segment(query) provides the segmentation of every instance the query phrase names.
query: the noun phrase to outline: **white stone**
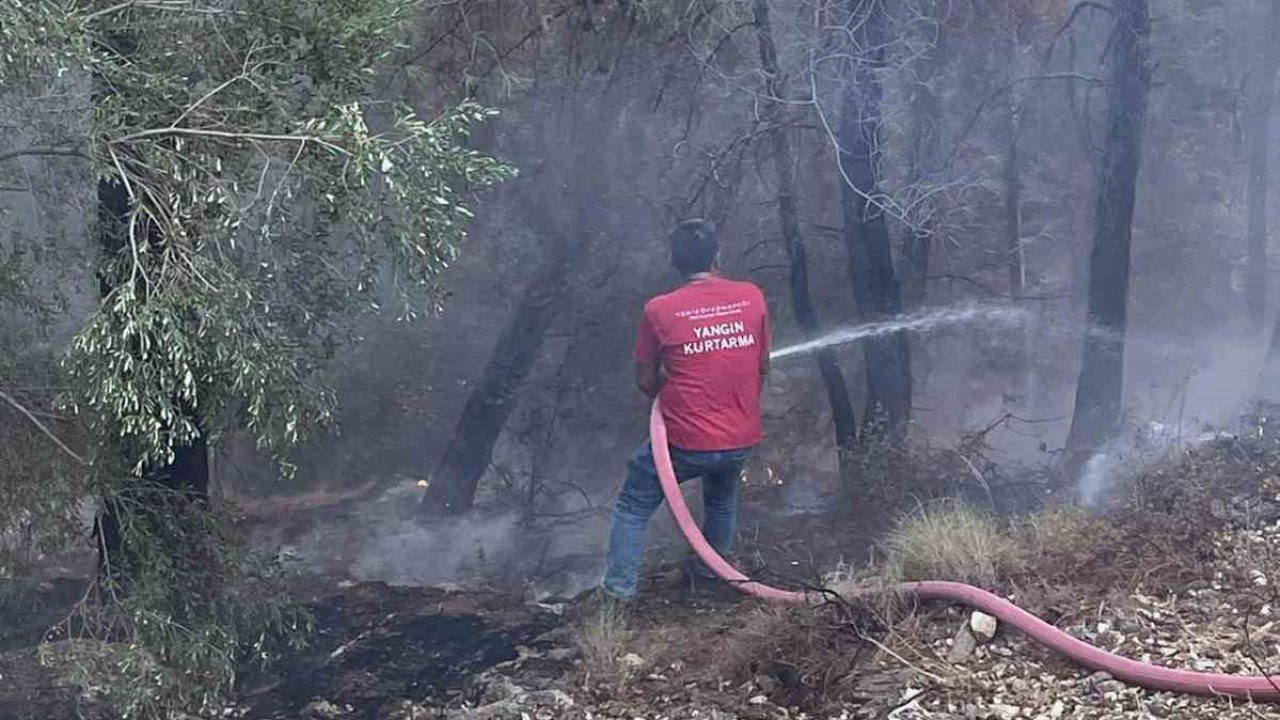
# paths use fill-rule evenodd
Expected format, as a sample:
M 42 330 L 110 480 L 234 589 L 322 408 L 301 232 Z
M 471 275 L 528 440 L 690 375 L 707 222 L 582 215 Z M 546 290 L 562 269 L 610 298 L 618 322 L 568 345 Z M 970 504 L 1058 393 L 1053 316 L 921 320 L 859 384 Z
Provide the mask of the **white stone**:
M 998 625 L 997 620 L 993 617 L 979 611 L 974 611 L 970 617 L 969 626 L 976 638 L 983 642 L 989 642 L 994 638 Z

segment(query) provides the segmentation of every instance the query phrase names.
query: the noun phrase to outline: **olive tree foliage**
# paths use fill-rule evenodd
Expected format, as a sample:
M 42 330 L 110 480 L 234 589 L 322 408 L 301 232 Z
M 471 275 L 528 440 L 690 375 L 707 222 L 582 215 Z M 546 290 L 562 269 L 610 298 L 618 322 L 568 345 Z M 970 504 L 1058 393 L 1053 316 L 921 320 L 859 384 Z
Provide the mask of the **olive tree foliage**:
M 402 319 L 437 311 L 443 296 L 434 278 L 455 259 L 469 220 L 473 192 L 513 175 L 512 168 L 467 146 L 469 130 L 494 112 L 468 101 L 425 116 L 408 107 L 373 98 L 371 84 L 421 11 L 417 0 L 16 0 L 0 4 L 0 84 L 20 91 L 65 82 L 81 91 L 86 121 L 80 134 L 52 134 L 20 147 L 0 148 L 0 167 L 19 158 L 82 162 L 102 188 L 124 193 L 126 212 L 99 214 L 97 271 L 103 297 L 68 347 L 60 366 L 61 407 L 84 430 L 84 486 L 115 508 L 133 561 L 115 568 L 99 589 L 114 613 L 102 638 L 132 637 L 150 660 L 117 662 L 127 696 L 116 698 L 135 713 L 213 703 L 232 684 L 235 650 L 285 618 L 244 587 L 246 558 L 205 497 L 180 497 L 152 480 L 185 445 L 213 440 L 228 421 L 244 425 L 287 467 L 287 450 L 330 421 L 335 397 L 317 378 L 318 365 L 346 339 L 344 318 L 391 302 Z
M 327 418 L 332 397 L 309 380 L 315 359 L 330 351 L 335 338 L 334 312 L 365 302 L 376 306 L 375 280 L 388 278 L 404 318 L 434 309 L 440 299 L 432 278 L 452 261 L 469 215 L 464 193 L 510 174 L 504 165 L 462 145 L 469 128 L 491 112 L 466 103 L 428 121 L 406 107 L 373 107 L 363 92 L 380 61 L 397 49 L 396 39 L 417 3 L 402 0 L 289 2 L 278 0 L 252 3 L 144 2 L 102 3 L 47 2 L 7 4 L 0 19 L 0 37 L 6 46 L 0 76 L 5 81 L 38 73 L 88 73 L 97 79 L 91 135 L 62 148 L 33 148 L 33 152 L 79 152 L 101 177 L 123 185 L 131 203 L 122 247 L 102 262 L 109 293 L 73 344 L 65 365 L 76 389 L 67 402 L 102 435 L 129 442 L 133 472 L 171 460 L 174 447 L 189 443 L 233 399 L 243 400 L 246 422 L 268 449 L 286 449 Z M 374 116 L 385 128 L 370 129 Z

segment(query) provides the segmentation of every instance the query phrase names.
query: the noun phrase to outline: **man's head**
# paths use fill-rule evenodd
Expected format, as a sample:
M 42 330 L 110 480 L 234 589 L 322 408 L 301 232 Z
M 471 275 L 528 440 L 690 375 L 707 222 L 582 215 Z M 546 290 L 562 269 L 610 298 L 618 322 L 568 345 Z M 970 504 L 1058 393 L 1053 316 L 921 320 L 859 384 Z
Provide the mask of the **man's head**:
M 671 260 L 676 270 L 686 277 L 711 270 L 715 267 L 718 254 L 718 249 L 714 225 L 710 222 L 700 219 L 692 219 L 681 222 L 670 231 Z

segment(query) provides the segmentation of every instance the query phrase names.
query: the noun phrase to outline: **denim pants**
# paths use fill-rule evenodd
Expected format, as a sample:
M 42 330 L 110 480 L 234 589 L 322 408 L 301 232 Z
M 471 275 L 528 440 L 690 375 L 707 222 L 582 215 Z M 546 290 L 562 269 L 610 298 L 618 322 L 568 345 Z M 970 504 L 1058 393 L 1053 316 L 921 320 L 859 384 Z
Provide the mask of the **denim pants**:
M 646 442 L 634 454 L 628 464 L 628 473 L 615 507 L 602 589 L 614 597 L 629 598 L 636 596 L 640 566 L 644 555 L 647 523 L 664 499 L 651 446 Z M 709 544 L 722 555 L 732 550 L 736 529 L 741 471 L 751 453 L 751 448 L 710 452 L 695 452 L 670 448 L 673 465 L 680 483 L 700 476 L 703 480 L 704 520 L 702 530 Z

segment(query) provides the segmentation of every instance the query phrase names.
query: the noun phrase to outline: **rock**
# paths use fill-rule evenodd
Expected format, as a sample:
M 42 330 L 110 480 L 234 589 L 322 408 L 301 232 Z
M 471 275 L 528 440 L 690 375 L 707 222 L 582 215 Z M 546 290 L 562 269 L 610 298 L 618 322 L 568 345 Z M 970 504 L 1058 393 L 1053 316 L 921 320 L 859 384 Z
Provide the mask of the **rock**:
M 567 626 L 561 626 L 537 636 L 530 643 L 535 645 L 544 644 L 560 644 L 571 643 L 573 640 L 573 631 L 571 627 Z
M 480 698 L 484 703 L 492 703 L 509 700 L 517 700 L 526 694 L 525 689 L 516 684 L 508 677 L 498 674 L 485 674 L 476 680 L 475 684 L 483 688 Z
M 419 704 L 407 699 L 401 699 L 387 703 L 378 710 L 377 715 L 378 720 L 437 720 L 445 715 L 441 708 Z
M 558 689 L 550 689 L 530 692 L 518 699 L 520 702 L 533 705 L 551 707 L 562 709 L 572 708 L 575 703 L 571 696 Z
M 474 708 L 465 708 L 449 711 L 446 715 L 446 720 L 505 720 L 509 718 L 513 720 L 521 718 L 521 706 L 513 700 L 504 700 Z
M 1126 686 L 1123 682 L 1112 679 L 1100 682 L 1096 684 L 1097 689 L 1105 694 L 1108 693 L 1117 693 L 1124 690 Z
M 303 709 L 302 716 L 308 720 L 333 720 L 341 717 L 345 715 L 346 711 L 332 703 L 322 700 L 317 700 L 310 703 Z
M 1113 676 L 1111 674 L 1104 671 L 1098 671 L 1089 676 L 1085 681 L 1086 684 L 1095 686 L 1107 681 L 1113 680 Z
M 1022 709 L 1017 706 L 1002 704 L 994 704 L 987 707 L 987 713 L 988 717 L 998 720 L 1013 720 L 1021 715 Z
M 778 687 L 778 683 L 776 679 L 767 675 L 756 675 L 753 679 L 754 684 L 766 695 L 775 691 Z
M 983 643 L 990 642 L 995 636 L 998 626 L 997 620 L 993 617 L 984 613 L 975 610 L 971 615 L 969 621 L 969 628 L 978 640 Z
M 551 650 L 547 651 L 546 656 L 549 660 L 560 662 L 570 661 L 578 657 L 580 653 L 574 648 L 556 648 Z
M 955 664 L 963 663 L 972 656 L 978 645 L 978 641 L 970 629 L 968 624 L 962 626 L 954 638 L 952 646 L 947 655 L 948 662 Z

